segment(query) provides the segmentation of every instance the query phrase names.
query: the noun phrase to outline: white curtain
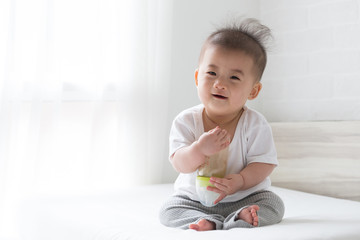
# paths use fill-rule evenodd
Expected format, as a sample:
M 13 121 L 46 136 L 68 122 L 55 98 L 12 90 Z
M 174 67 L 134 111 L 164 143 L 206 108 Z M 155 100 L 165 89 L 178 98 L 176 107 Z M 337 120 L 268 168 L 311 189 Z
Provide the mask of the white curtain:
M 0 4 L 0 135 L 0 233 L 11 236 L 15 235 L 14 218 L 17 206 L 21 201 L 35 194 L 73 194 L 105 191 L 142 184 L 160 183 L 164 164 L 168 164 L 166 159 L 168 142 L 168 97 L 170 63 L 172 2 L 167 0 L 3 0 Z

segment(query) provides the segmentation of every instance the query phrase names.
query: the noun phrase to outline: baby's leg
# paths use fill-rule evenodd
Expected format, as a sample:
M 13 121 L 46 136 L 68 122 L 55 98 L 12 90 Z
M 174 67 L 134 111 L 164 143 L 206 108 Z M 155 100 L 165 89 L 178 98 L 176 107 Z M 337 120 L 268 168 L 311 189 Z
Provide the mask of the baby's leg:
M 259 220 L 259 226 L 263 226 L 270 225 L 278 223 L 282 220 L 285 210 L 285 207 L 283 202 L 279 196 L 278 196 L 274 193 L 270 191 L 265 191 L 263 192 L 257 193 L 250 197 L 251 202 L 252 201 L 256 201 L 256 203 L 260 208 L 257 212 Z
M 281 199 L 275 194 L 269 191 L 260 191 L 262 192 L 257 192 L 233 204 L 238 204 L 238 210 L 234 212 L 227 217 L 224 222 L 224 229 L 237 228 L 249 228 L 259 226 L 264 226 L 274 224 L 280 222 L 284 214 L 284 205 Z
M 170 227 L 185 229 L 192 229 L 200 231 L 216 229 L 222 229 L 224 217 L 220 215 L 216 214 L 209 214 L 208 208 L 204 206 L 200 203 L 192 200 L 184 196 L 174 196 L 167 200 L 163 205 L 160 211 L 160 222 L 164 225 Z

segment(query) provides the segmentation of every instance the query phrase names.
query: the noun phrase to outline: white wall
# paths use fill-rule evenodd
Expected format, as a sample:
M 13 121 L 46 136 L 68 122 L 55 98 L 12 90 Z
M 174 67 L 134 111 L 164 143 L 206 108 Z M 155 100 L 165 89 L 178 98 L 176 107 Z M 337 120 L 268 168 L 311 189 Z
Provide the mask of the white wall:
M 359 9 L 360 1 L 356 0 L 299 1 L 295 0 L 282 1 L 278 0 L 261 0 L 260 5 L 260 19 L 273 30 L 276 45 L 269 57 L 269 62 L 263 79 L 264 87 L 258 106 L 259 110 L 264 113 L 269 121 L 301 121 L 324 120 L 360 120 L 360 26 Z
M 169 115 L 171 119 L 180 111 L 199 102 L 197 97 L 193 74 L 196 67 L 201 45 L 209 33 L 214 30 L 214 25 L 223 23 L 232 14 L 258 18 L 266 25 L 272 29 L 274 36 L 274 45 L 270 49 L 268 65 L 262 79 L 264 87 L 258 99 L 247 104 L 262 112 L 269 121 L 302 121 L 325 120 L 360 120 L 360 0 L 290 0 L 284 1 L 278 0 L 244 1 L 229 0 L 225 1 L 187 0 L 183 1 L 175 0 L 174 7 L 172 72 Z

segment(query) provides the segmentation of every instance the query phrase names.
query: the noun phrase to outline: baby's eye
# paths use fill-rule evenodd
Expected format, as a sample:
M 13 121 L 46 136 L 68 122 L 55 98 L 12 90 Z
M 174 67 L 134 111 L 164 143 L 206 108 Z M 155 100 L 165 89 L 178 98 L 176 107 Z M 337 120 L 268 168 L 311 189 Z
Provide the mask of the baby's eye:
M 216 73 L 212 71 L 208 71 L 210 72 L 207 72 L 207 74 L 214 76 L 216 76 Z
M 231 79 L 237 80 L 241 80 L 236 76 L 231 76 Z

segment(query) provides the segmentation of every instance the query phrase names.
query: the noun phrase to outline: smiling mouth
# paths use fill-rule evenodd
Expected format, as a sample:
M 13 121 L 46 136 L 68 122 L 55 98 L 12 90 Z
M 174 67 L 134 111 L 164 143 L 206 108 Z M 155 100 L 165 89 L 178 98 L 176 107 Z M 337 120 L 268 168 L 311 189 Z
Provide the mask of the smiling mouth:
M 220 99 L 227 99 L 227 97 L 220 95 L 216 94 L 212 94 L 215 98 Z

